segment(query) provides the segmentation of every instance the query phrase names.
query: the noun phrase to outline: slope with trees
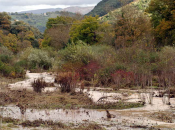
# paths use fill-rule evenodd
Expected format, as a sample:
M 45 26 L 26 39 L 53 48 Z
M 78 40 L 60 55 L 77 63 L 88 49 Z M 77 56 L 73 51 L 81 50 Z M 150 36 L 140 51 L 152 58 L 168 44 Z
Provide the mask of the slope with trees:
M 43 14 L 39 14 L 25 13 L 11 13 L 11 16 L 13 20 L 11 21 L 15 20 L 24 21 L 24 22 L 30 24 L 28 25 L 34 26 L 34 27 L 39 29 L 41 33 L 42 32 L 43 33 L 44 32 L 46 28 L 46 24 L 49 18 L 56 18 L 58 16 L 73 16 L 76 14 L 69 12 L 61 11 L 58 11 L 54 12 L 48 12 L 44 14 L 43 12 Z
M 96 16 L 96 15 L 100 16 L 104 16 L 105 15 L 111 11 L 121 7 L 133 1 L 134 0 L 129 0 L 122 2 L 124 1 L 118 0 L 103 0 L 97 4 L 92 11 L 87 14 L 88 15 Z
M 123 6 L 112 11 L 111 11 L 105 15 L 101 17 L 102 22 L 103 21 L 107 21 L 111 23 L 115 23 L 115 22 L 117 19 L 116 15 L 117 16 L 121 14 L 121 8 L 124 7 L 129 8 L 127 9 L 132 8 L 134 7 L 137 11 L 144 12 L 145 12 L 145 10 L 148 6 L 151 0 L 136 0 L 134 1 L 129 3 Z M 122 1 L 125 2 L 125 0 Z

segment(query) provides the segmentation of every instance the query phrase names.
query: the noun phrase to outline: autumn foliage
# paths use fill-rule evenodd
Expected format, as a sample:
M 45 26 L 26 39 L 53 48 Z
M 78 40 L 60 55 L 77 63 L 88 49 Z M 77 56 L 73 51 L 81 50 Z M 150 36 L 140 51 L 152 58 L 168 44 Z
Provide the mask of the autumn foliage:
M 60 84 L 61 88 L 61 92 L 75 92 L 75 89 L 77 85 L 80 78 L 79 73 L 73 72 L 65 72 L 63 73 L 58 73 L 60 74 L 56 77 L 55 82 L 59 84 Z
M 120 88 L 121 86 L 125 87 L 126 85 L 131 86 L 132 83 L 134 83 L 134 76 L 133 72 L 127 72 L 123 70 L 119 70 L 117 71 L 111 75 L 114 82 L 117 86 L 117 88 Z

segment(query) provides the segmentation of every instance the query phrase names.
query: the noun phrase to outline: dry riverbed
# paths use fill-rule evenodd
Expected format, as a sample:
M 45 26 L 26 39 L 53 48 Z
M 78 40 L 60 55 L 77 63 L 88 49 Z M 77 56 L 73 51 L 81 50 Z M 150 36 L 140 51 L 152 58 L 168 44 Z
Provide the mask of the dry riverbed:
M 175 119 L 173 107 L 175 106 L 175 98 L 170 98 L 171 105 L 167 105 L 162 102 L 162 98 L 158 97 L 154 97 L 150 98 L 150 93 L 146 92 L 141 92 L 130 90 L 121 90 L 118 92 L 112 92 L 100 91 L 97 89 L 106 89 L 104 88 L 98 88 L 86 89 L 81 94 L 77 88 L 76 93 L 63 93 L 59 92 L 59 85 L 53 85 L 57 87 L 46 88 L 41 94 L 36 93 L 32 91 L 31 82 L 38 78 L 43 78 L 46 82 L 50 83 L 54 83 L 54 75 L 46 73 L 31 73 L 27 72 L 27 77 L 24 81 L 16 82 L 10 82 L 8 86 L 6 80 L 3 81 L 3 88 L 1 85 L 0 94 L 1 113 L 3 124 L 1 127 L 5 130 L 11 129 L 16 130 L 27 130 L 42 129 L 46 130 L 69 129 L 84 130 L 103 129 L 116 130 L 120 129 L 124 130 L 147 129 L 169 129 L 175 129 Z M 145 102 L 144 107 L 142 104 L 143 99 Z

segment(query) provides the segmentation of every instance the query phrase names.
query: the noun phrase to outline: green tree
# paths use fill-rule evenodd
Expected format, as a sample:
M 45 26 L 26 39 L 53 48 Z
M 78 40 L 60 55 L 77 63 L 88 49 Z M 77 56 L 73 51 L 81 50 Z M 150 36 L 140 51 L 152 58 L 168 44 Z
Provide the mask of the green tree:
M 151 0 L 151 1 L 148 8 L 145 10 L 149 13 L 151 13 L 152 22 L 154 30 L 157 43 L 157 45 L 174 45 L 175 43 L 175 1 L 173 0 Z
M 74 23 L 71 28 L 70 32 L 70 36 L 72 41 L 75 42 L 79 40 L 81 40 L 88 44 L 92 45 L 93 44 L 98 43 L 101 38 L 100 34 L 96 32 L 98 31 L 97 30 L 101 27 L 102 24 L 99 23 L 98 18 L 99 18 L 98 16 L 94 17 L 90 16 L 84 16 L 86 17 L 82 20 L 74 22 Z
M 66 16 L 57 16 L 57 18 L 49 18 L 47 24 L 46 25 L 47 29 L 49 29 L 53 27 L 58 27 L 60 25 L 67 25 L 73 22 L 75 20 L 73 18 Z

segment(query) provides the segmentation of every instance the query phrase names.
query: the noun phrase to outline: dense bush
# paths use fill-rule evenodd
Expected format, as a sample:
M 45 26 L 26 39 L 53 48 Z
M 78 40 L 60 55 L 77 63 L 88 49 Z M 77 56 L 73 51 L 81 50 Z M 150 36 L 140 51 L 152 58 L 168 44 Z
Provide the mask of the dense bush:
M 97 79 L 102 77 L 99 76 L 99 71 L 112 65 L 115 63 L 115 59 L 116 54 L 114 49 L 112 47 L 105 45 L 96 45 L 90 46 L 80 41 L 76 44 L 77 45 L 73 44 L 69 45 L 68 47 L 63 50 L 59 51 L 58 56 L 59 54 L 60 64 L 57 65 L 60 67 L 59 71 L 74 71 L 79 73 L 82 79 L 90 81 L 95 78 Z M 114 68 L 112 71 L 115 70 Z M 99 81 L 101 80 L 100 78 Z
M 94 59 L 94 58 L 91 46 L 88 45 L 80 41 L 75 45 L 75 44 L 68 45 L 68 47 L 58 52 L 58 54 L 60 61 L 61 61 L 59 66 L 63 67 L 61 68 L 62 70 L 60 71 L 65 70 L 72 70 L 74 71 L 80 68 L 85 65 L 87 65 L 90 61 Z
M 76 44 L 72 44 L 68 45 L 68 47 L 60 51 L 59 50 L 59 55 L 61 59 L 65 61 L 74 63 L 79 62 L 84 63 L 82 64 L 87 64 L 91 59 L 92 61 L 93 56 L 92 47 L 81 41 L 80 41 L 75 45 Z
M 10 63 L 10 62 L 12 58 L 11 56 L 3 54 L 0 54 L 0 60 L 5 63 Z
M 54 59 L 49 57 L 48 53 L 45 51 L 37 49 L 32 49 L 31 52 L 27 58 L 28 64 L 30 69 L 36 69 L 37 67 L 47 70 L 52 67 L 53 61 Z
M 56 77 L 55 82 L 59 84 L 60 84 L 61 88 L 61 92 L 67 92 L 67 93 L 71 92 L 75 92 L 75 89 L 80 78 L 79 74 L 77 73 L 69 72 L 66 72 L 62 73 L 58 73 L 60 74 Z
M 75 46 L 75 44 L 68 45 L 68 47 L 60 51 L 59 51 L 58 55 L 59 55 L 61 61 L 63 61 L 60 63 L 67 64 L 78 64 L 82 66 L 86 65 L 90 62 L 92 61 L 96 62 L 101 65 L 104 66 L 107 64 L 112 63 L 114 62 L 116 53 L 115 54 L 115 50 L 111 47 L 106 45 L 96 45 L 90 46 L 85 43 L 81 41 L 78 41 Z
M 17 64 L 14 65 L 15 73 L 15 77 L 17 77 L 24 78 L 25 72 L 24 67 L 21 66 Z
M 16 62 L 15 60 L 15 56 L 13 54 L 7 47 L 1 46 L 0 49 L 0 72 L 3 76 L 16 78 L 17 77 L 24 77 L 24 70 L 21 66 L 17 65 L 18 64 L 14 62 Z
M 86 80 L 91 81 L 91 79 L 93 79 L 95 74 L 96 74 L 101 67 L 99 64 L 99 63 L 91 61 L 86 65 L 82 66 L 78 71 L 81 77 L 81 79 L 82 79 Z
M 134 81 L 134 74 L 132 72 L 122 71 L 124 70 L 119 70 L 117 71 L 116 71 L 111 75 L 114 82 L 117 86 L 117 88 L 120 88 L 122 85 L 124 87 L 129 86 L 129 88 Z
M 0 66 L 0 72 L 5 76 L 15 76 L 15 71 L 14 67 L 11 66 L 3 63 L 1 61 Z

